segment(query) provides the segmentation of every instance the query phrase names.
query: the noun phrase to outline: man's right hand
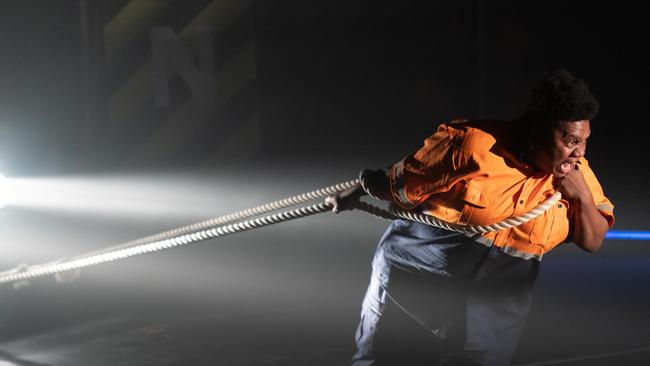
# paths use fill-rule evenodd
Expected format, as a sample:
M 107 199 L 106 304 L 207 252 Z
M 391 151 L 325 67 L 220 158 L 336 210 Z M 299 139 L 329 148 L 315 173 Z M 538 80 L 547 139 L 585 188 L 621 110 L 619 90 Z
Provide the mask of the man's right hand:
M 363 189 L 360 184 L 357 184 L 352 187 L 346 190 L 330 196 L 326 198 L 325 202 L 333 205 L 332 210 L 335 213 L 339 213 L 339 212 L 352 209 L 352 203 L 357 202 L 361 197 L 367 193 Z

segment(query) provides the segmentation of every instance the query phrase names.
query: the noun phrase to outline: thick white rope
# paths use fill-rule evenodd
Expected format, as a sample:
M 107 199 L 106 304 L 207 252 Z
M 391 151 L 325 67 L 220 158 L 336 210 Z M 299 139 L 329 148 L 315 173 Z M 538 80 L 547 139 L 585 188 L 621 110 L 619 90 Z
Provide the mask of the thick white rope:
M 39 277 L 73 271 L 86 267 L 148 253 L 185 245 L 239 232 L 240 232 L 332 210 L 332 205 L 328 203 L 320 203 L 279 213 L 239 222 L 232 222 L 338 193 L 359 184 L 359 179 L 353 180 L 237 212 L 118 245 L 70 258 L 29 266 L 23 265 L 7 271 L 0 272 L 0 284 L 29 280 Z M 472 234 L 501 230 L 522 224 L 535 218 L 547 210 L 559 200 L 561 196 L 558 192 L 529 212 L 519 217 L 510 218 L 492 225 L 476 226 L 467 226 L 449 223 L 433 217 L 391 207 L 388 211 L 361 201 L 354 203 L 353 208 L 363 211 L 377 217 L 390 220 L 398 218 L 407 219 L 453 231 Z
M 19 268 L 8 271 L 0 272 L 0 284 L 28 280 L 48 275 L 78 270 L 82 268 L 139 255 L 186 245 L 219 237 L 300 218 L 331 210 L 333 205 L 325 203 L 319 203 L 313 205 L 235 223 L 215 227 L 147 243 L 119 249 L 108 252 L 88 254 L 71 259 L 67 259 Z
M 523 224 L 541 215 L 560 200 L 561 196 L 561 192 L 555 192 L 553 195 L 530 211 L 518 217 L 508 218 L 494 224 L 488 225 L 480 225 L 472 226 L 450 223 L 439 219 L 435 217 L 393 207 L 388 210 L 385 210 L 364 202 L 358 201 L 353 204 L 353 208 L 364 211 L 376 217 L 387 219 L 401 218 L 410 220 L 456 232 L 467 234 L 485 233 L 507 229 Z
M 359 179 L 355 179 L 316 190 L 275 201 L 262 205 L 220 216 L 204 221 L 177 228 L 128 242 L 112 246 L 92 252 L 92 254 L 98 254 L 131 247 L 175 237 L 234 222 L 255 216 L 308 202 L 320 198 L 324 198 L 352 187 L 359 183 Z

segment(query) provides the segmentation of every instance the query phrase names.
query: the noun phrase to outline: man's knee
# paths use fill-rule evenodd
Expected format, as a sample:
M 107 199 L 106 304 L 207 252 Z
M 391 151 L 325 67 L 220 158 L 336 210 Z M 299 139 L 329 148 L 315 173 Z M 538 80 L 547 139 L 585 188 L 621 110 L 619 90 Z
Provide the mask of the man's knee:
M 386 266 L 388 263 L 388 257 L 387 255 L 391 248 L 387 241 L 381 241 L 376 248 L 372 263 L 373 270 L 374 268 Z

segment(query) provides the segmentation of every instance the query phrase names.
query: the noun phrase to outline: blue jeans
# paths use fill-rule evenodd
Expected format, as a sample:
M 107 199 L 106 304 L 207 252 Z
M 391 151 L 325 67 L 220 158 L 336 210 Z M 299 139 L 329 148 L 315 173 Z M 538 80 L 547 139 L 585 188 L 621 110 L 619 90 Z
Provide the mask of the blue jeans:
M 355 337 L 357 348 L 352 360 L 352 366 L 367 366 L 376 365 L 373 347 L 381 317 L 388 297 L 387 292 L 391 271 L 395 267 L 405 270 L 422 272 L 439 279 L 457 281 L 464 305 L 461 322 L 452 321 L 446 346 L 447 353 L 443 355 L 441 365 L 492 365 L 497 366 L 510 365 L 530 308 L 532 287 L 539 269 L 539 261 L 516 258 L 503 253 L 498 247 L 480 243 L 465 235 L 406 220 L 394 220 L 379 242 L 372 264 L 372 272 L 369 285 L 362 303 L 361 318 Z

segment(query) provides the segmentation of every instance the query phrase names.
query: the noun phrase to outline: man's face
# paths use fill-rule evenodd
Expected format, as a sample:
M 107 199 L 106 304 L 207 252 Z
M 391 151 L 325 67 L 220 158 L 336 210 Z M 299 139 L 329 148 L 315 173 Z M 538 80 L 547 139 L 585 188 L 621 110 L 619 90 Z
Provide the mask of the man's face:
M 560 122 L 554 130 L 548 146 L 543 146 L 536 155 L 536 165 L 544 171 L 552 174 L 556 177 L 562 177 L 574 169 L 579 159 L 585 155 L 586 149 L 586 141 L 590 135 L 590 124 L 589 120 L 580 120 L 582 121 Z

